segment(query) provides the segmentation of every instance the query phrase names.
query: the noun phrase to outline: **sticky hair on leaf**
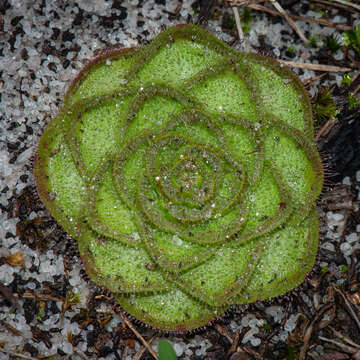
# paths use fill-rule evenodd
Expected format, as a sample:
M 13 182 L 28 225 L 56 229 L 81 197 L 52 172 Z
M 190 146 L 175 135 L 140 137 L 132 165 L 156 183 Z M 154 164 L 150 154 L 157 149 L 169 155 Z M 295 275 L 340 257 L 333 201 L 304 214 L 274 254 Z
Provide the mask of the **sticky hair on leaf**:
M 35 159 L 34 170 L 39 196 L 58 223 L 75 239 L 87 273 L 93 281 L 111 291 L 123 309 L 146 324 L 169 331 L 186 331 L 204 326 L 228 310 L 230 306 L 268 299 L 288 292 L 301 283 L 314 264 L 318 242 L 318 223 L 314 205 L 322 189 L 323 171 L 321 159 L 313 143 L 314 130 L 311 104 L 301 83 L 289 69 L 269 57 L 237 52 L 197 26 L 187 25 L 170 28 L 159 35 L 146 48 L 117 50 L 104 53 L 86 66 L 70 86 L 59 114 L 48 125 L 41 139 Z

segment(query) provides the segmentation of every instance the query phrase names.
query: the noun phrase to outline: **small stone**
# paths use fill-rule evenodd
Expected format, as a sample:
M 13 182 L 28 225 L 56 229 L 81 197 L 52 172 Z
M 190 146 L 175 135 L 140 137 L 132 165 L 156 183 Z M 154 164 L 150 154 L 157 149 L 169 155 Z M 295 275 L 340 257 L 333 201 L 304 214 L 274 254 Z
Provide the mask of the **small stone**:
M 345 176 L 342 182 L 344 185 L 349 185 L 350 187 L 351 183 L 350 177 L 346 176 L 346 178 Z
M 333 220 L 339 222 L 343 220 L 344 219 L 344 215 L 340 213 L 334 213 L 333 216 Z
M 185 344 L 183 343 L 175 343 L 173 347 L 175 352 L 178 357 L 182 356 L 183 352 L 184 352 L 184 348 Z
M 360 182 L 360 170 L 356 171 L 356 181 L 359 182 Z
M 322 243 L 321 248 L 331 251 L 335 251 L 335 247 L 331 242 L 327 242 L 323 244 Z
M 345 238 L 348 243 L 350 243 L 350 244 L 355 242 L 358 241 L 359 238 L 358 235 L 359 234 L 353 233 L 350 234 L 345 237 Z
M 71 344 L 68 342 L 64 342 L 62 345 L 62 350 L 67 354 L 72 354 L 73 352 L 73 348 L 72 344 Z
M 274 319 L 275 322 L 279 323 L 282 321 L 283 315 L 283 311 L 282 307 L 278 306 L 270 306 L 272 307 L 268 307 L 265 311 L 268 315 L 271 315 Z
M 290 334 L 296 327 L 297 321 L 299 314 L 294 314 L 290 316 L 290 317 L 286 322 L 284 326 L 284 330 L 288 331 Z
M 251 345 L 255 347 L 259 346 L 261 344 L 261 340 L 258 338 L 254 338 L 250 340 Z

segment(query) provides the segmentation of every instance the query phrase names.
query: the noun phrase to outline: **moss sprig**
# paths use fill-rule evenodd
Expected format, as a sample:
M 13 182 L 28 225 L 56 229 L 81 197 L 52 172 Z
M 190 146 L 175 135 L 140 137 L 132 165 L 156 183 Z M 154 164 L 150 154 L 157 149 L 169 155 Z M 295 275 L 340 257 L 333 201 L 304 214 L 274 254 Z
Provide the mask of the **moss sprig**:
M 338 109 L 331 92 L 331 89 L 327 88 L 323 88 L 318 91 L 315 95 L 313 99 L 313 110 L 314 108 L 316 122 L 320 123 L 322 121 L 326 119 L 333 118 L 337 115 Z

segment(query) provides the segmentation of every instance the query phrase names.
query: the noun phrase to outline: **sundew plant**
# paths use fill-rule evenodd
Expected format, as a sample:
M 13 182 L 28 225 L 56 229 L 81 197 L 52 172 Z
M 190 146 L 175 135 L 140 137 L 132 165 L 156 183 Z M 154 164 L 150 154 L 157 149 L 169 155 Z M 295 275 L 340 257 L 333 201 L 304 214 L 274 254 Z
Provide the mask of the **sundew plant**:
M 39 144 L 34 165 L 34 171 L 39 195 L 55 219 L 78 243 L 78 248 L 88 274 L 95 283 L 110 290 L 121 306 L 134 317 L 154 327 L 170 331 L 183 331 L 203 326 L 235 304 L 244 304 L 277 296 L 299 285 L 313 266 L 318 246 L 318 222 L 315 210 L 315 202 L 321 191 L 323 180 L 321 159 L 313 143 L 314 132 L 311 105 L 303 86 L 291 71 L 272 59 L 254 54 L 239 53 L 197 26 L 187 25 L 173 27 L 161 33 L 147 47 L 117 50 L 105 53 L 87 65 L 73 82 L 66 95 L 62 109 L 46 128 Z

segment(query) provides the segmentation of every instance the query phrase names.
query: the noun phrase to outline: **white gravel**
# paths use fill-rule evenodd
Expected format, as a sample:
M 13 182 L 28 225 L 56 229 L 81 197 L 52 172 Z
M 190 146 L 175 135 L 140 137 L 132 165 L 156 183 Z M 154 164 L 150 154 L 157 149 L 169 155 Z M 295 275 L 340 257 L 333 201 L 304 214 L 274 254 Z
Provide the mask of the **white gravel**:
M 32 0 L 10 0 L 6 16 L 2 16 L 0 69 L 0 254 L 14 253 L 20 249 L 25 255 L 25 266 L 21 268 L 4 264 L 0 266 L 0 283 L 10 285 L 18 273 L 23 280 L 33 279 L 27 283 L 26 291 L 41 291 L 34 279 L 40 284 L 44 282 L 55 283 L 56 276 L 65 276 L 64 259 L 51 249 L 42 254 L 21 243 L 16 235 L 17 218 L 8 218 L 8 208 L 14 196 L 18 194 L 28 185 L 34 186 L 31 160 L 44 127 L 58 111 L 67 87 L 84 63 L 93 57 L 95 51 L 109 45 L 120 43 L 125 47 L 136 46 L 153 38 L 162 28 L 196 19 L 192 6 L 193 0 L 183 0 L 178 17 L 175 21 L 168 15 L 179 7 L 179 0 L 167 0 L 163 6 L 161 1 L 147 0 L 138 8 L 138 0 L 117 1 L 122 6 L 117 8 L 112 5 L 115 1 L 71 0 L 65 2 Z M 0 319 L 22 332 L 23 336 L 16 336 L 9 332 L 0 330 L 0 342 L 5 344 L 3 349 L 14 351 L 27 343 L 35 347 L 42 356 L 55 355 L 59 348 L 73 360 L 81 359 L 67 339 L 68 331 L 75 335 L 83 333 L 82 341 L 76 347 L 84 353 L 87 349 L 86 334 L 94 329 L 91 324 L 86 330 L 81 330 L 77 323 L 71 323 L 70 318 L 81 309 L 85 309 L 90 289 L 80 275 L 80 264 L 75 264 L 69 275 L 69 283 L 75 293 L 80 294 L 80 304 L 73 310 L 65 314 L 60 332 L 53 334 L 50 349 L 42 342 L 33 341 L 30 325 L 36 325 L 43 330 L 59 327 L 60 315 L 55 313 L 41 323 L 36 317 L 29 326 L 26 322 L 25 315 L 5 305 L 0 306 Z M 250 32 L 246 37 L 246 51 L 255 51 L 259 45 L 258 36 L 266 35 L 266 41 L 273 47 L 276 56 L 289 60 L 285 54 L 287 48 L 294 46 L 295 57 L 292 61 L 307 61 L 316 50 L 304 47 L 285 22 L 272 23 L 263 14 L 255 13 Z M 194 354 L 201 358 L 213 344 L 199 335 L 194 335 L 190 340 L 175 336 L 168 338 L 173 344 L 177 356 L 187 359 Z M 240 342 L 257 347 L 262 341 L 257 335 L 265 322 L 252 314 L 246 314 L 231 321 L 230 327 L 233 331 L 247 329 Z M 329 228 L 323 247 L 333 252 L 339 240 L 338 234 L 344 222 L 344 214 L 340 212 L 327 212 Z M 339 248 L 348 261 L 354 250 L 359 248 L 360 223 L 355 232 L 347 236 Z M 300 30 L 318 34 L 320 42 L 336 30 L 298 21 Z M 221 32 L 221 17 L 208 22 L 208 29 L 224 40 L 230 42 L 236 40 L 231 35 Z M 266 312 L 277 324 L 283 320 L 284 309 L 278 305 L 266 308 Z M 283 341 L 295 327 L 297 315 L 293 313 L 287 321 L 280 337 Z M 107 325 L 108 332 L 115 331 L 122 322 L 121 317 L 115 316 Z M 101 25 L 101 18 L 111 15 L 118 16 L 110 28 Z M 304 70 L 300 78 L 304 80 L 314 76 L 314 71 Z M 29 221 L 44 214 L 35 212 L 29 216 Z M 305 294 L 301 294 L 305 302 L 311 306 L 311 300 Z M 83 16 L 82 23 L 75 25 L 80 12 Z M 8 359 L 8 355 L 0 352 L 0 360 Z M 18 154 L 14 158 L 14 151 L 9 150 L 9 142 Z M 346 177 L 342 183 L 350 185 L 351 179 Z M 340 74 L 335 74 L 335 82 L 340 83 Z M 356 181 L 360 183 L 360 169 L 356 174 Z M 309 13 L 306 15 L 317 17 L 319 13 Z M 131 360 L 134 354 L 130 353 L 125 359 Z M 291 35 L 280 35 L 284 29 Z M 152 346 L 157 350 L 158 338 Z M 339 17 L 335 21 L 343 22 L 345 18 Z M 51 54 L 45 53 L 49 47 Z M 336 57 L 341 60 L 341 52 Z M 61 302 L 56 304 L 61 310 Z M 106 359 L 114 359 L 113 354 Z M 233 46 L 239 47 L 238 41 Z

